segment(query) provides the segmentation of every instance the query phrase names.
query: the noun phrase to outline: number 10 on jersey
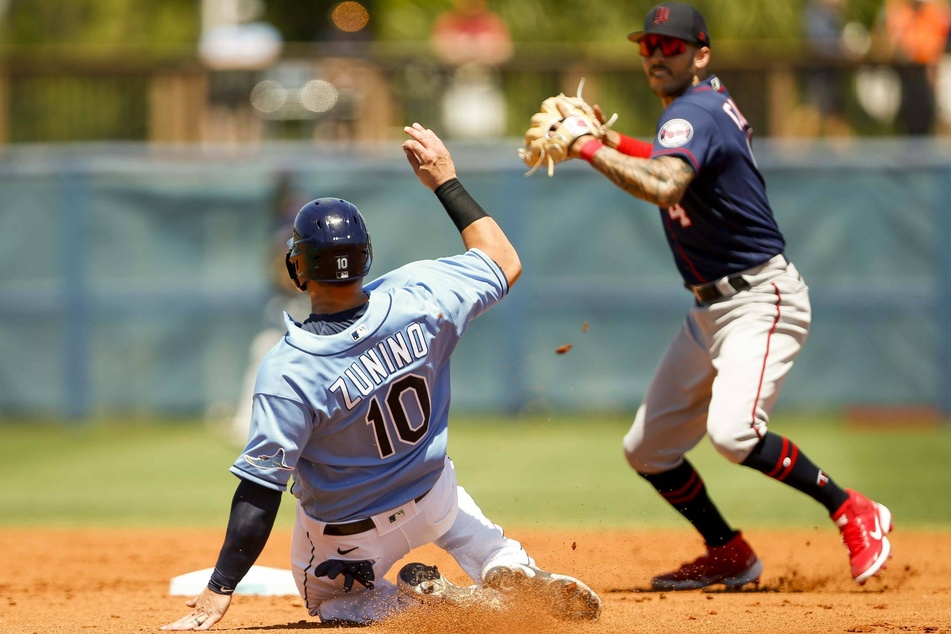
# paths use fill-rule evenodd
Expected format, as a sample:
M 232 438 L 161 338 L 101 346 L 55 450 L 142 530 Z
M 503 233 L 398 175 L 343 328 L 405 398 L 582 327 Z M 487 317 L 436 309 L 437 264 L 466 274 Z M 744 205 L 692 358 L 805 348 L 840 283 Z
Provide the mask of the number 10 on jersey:
M 431 405 L 427 384 L 424 378 L 412 374 L 399 379 L 389 386 L 385 399 L 374 396 L 370 402 L 366 422 L 373 427 L 377 448 L 381 458 L 386 458 L 396 453 L 390 428 L 395 432 L 396 438 L 399 442 L 413 446 L 425 437 L 430 425 Z

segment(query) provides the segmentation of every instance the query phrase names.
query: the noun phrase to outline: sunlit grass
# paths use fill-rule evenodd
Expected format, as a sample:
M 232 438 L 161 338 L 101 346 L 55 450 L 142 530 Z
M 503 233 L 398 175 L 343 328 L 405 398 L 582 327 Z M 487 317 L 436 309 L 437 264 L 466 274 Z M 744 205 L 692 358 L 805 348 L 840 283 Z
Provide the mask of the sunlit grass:
M 240 450 L 201 422 L 107 423 L 79 425 L 7 424 L 0 426 L 5 452 L 0 467 L 0 524 L 48 526 L 224 526 L 237 479 L 227 471 Z M 621 415 L 588 418 L 493 418 L 457 417 L 451 422 L 449 447 L 460 481 L 494 522 L 518 527 L 653 528 L 666 526 L 684 528 L 684 522 L 626 465 L 620 443 L 629 421 Z M 903 526 L 951 527 L 951 497 L 944 488 L 951 477 L 951 426 L 873 431 L 852 429 L 835 418 L 778 417 L 774 420 L 772 430 L 786 435 L 842 485 L 858 489 L 888 504 Z M 729 463 L 704 442 L 690 454 L 718 505 L 734 525 L 745 527 L 806 527 L 828 523 L 825 509 L 801 494 L 754 471 Z M 292 523 L 293 497 L 285 495 L 278 523 L 288 528 Z

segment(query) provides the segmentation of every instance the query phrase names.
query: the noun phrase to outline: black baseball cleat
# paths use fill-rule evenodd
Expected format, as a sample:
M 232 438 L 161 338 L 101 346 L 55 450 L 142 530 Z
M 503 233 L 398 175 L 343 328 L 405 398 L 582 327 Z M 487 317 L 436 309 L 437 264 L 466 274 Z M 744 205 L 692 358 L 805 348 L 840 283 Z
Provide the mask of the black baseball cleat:
M 443 586 L 448 583 L 435 566 L 430 566 L 417 562 L 405 565 L 399 572 L 398 587 L 405 592 L 417 596 L 439 594 L 443 592 Z
M 397 582 L 398 592 L 401 598 L 408 598 L 419 604 L 430 605 L 445 604 L 458 607 L 480 607 L 496 610 L 503 608 L 501 598 L 496 592 L 476 586 L 458 586 L 450 582 L 439 572 L 437 567 L 416 562 L 405 565 L 399 572 Z

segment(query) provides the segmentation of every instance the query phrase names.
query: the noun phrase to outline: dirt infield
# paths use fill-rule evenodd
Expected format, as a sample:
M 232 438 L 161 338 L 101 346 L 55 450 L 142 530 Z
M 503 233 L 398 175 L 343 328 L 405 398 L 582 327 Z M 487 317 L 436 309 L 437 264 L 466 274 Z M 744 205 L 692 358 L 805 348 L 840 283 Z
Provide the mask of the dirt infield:
M 893 532 L 894 556 L 883 576 L 861 587 L 850 581 L 845 551 L 832 527 L 789 533 L 747 531 L 747 535 L 767 565 L 760 589 L 740 592 L 705 592 L 659 593 L 647 591 L 649 577 L 699 553 L 700 541 L 689 532 L 611 532 L 511 530 L 543 567 L 579 576 L 604 598 L 603 616 L 595 623 L 561 623 L 528 611 L 503 617 L 480 614 L 443 613 L 399 618 L 392 622 L 363 629 L 370 634 L 462 634 L 542 632 L 669 634 L 677 632 L 775 634 L 853 632 L 951 633 L 951 533 Z M 11 634 L 99 632 L 151 632 L 185 614 L 184 598 L 167 595 L 171 577 L 213 565 L 223 532 L 219 530 L 100 530 L 0 529 L 0 632 Z M 215 632 L 278 631 L 292 633 L 328 628 L 308 616 L 298 597 L 238 597 Z M 289 531 L 275 531 L 258 564 L 288 568 Z M 441 551 L 427 548 L 412 554 L 412 559 L 438 564 L 452 581 L 463 582 L 462 573 Z

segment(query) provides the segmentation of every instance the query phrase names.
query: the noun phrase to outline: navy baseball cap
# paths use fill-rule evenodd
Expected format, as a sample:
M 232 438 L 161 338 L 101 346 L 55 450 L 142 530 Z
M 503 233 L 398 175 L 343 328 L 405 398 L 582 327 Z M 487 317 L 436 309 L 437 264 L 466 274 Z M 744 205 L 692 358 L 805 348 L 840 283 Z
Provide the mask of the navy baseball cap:
M 627 38 L 633 42 L 638 42 L 646 36 L 653 34 L 672 37 L 703 46 L 710 47 L 710 36 L 703 16 L 692 6 L 676 2 L 664 2 L 651 9 L 645 17 L 643 30 L 630 33 Z

